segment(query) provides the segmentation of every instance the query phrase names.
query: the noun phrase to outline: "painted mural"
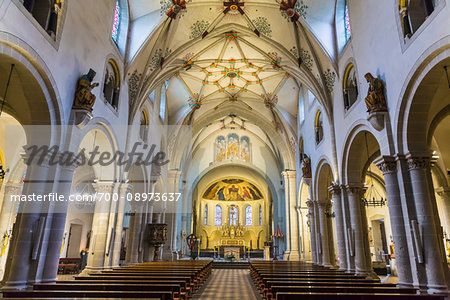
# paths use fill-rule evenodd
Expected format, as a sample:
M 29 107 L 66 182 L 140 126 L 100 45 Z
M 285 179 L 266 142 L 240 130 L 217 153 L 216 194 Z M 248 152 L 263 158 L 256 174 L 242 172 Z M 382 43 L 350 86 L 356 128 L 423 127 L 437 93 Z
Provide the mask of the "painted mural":
M 221 136 L 217 138 L 216 143 L 216 160 L 218 161 L 222 161 L 226 159 L 226 149 L 227 147 L 225 138 L 222 136 Z
M 253 184 L 245 180 L 239 179 L 229 178 L 231 179 L 225 179 L 214 183 L 207 188 L 203 195 L 204 199 L 214 200 L 229 201 L 240 201 L 259 200 L 263 198 L 262 194 L 259 188 Z
M 248 137 L 243 137 L 239 138 L 238 134 L 231 134 L 226 137 L 222 136 L 217 137 L 215 144 L 215 160 L 219 162 L 226 160 L 241 160 L 247 162 L 251 162 L 250 142 Z
M 228 136 L 227 149 L 227 158 L 230 159 L 239 159 L 239 139 L 237 135 L 236 134 L 232 134 Z

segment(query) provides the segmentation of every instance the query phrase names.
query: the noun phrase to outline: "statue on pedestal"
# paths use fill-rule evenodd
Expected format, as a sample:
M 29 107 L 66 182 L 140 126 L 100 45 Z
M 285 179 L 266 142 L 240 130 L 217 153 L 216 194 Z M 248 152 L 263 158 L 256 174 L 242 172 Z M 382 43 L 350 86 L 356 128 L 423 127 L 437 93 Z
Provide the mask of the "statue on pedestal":
M 383 112 L 387 111 L 387 106 L 385 97 L 384 92 L 384 85 L 381 79 L 373 77 L 371 73 L 368 73 L 364 76 L 369 84 L 369 88 L 368 93 L 365 99 L 366 106 L 369 113 L 378 112 Z
M 91 112 L 96 99 L 96 95 L 92 94 L 92 90 L 100 84 L 98 83 L 92 83 L 96 74 L 96 72 L 91 68 L 88 73 L 79 78 L 76 89 L 74 103 L 72 109 L 79 109 L 86 110 Z

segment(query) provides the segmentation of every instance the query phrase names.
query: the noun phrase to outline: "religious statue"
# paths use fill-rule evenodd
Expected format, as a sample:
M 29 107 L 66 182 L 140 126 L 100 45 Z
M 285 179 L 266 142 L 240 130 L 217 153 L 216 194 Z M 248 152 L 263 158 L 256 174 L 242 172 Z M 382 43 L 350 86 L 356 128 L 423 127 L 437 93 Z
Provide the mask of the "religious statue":
M 305 157 L 303 161 L 303 165 L 302 170 L 304 179 L 305 178 L 312 178 L 311 163 L 311 161 L 309 157 Z
M 376 112 L 382 112 L 387 111 L 387 106 L 385 97 L 384 92 L 384 85 L 381 79 L 373 77 L 371 73 L 368 73 L 364 76 L 369 84 L 369 88 L 368 93 L 365 99 L 366 106 L 369 113 Z
M 73 109 L 80 109 L 87 110 L 91 112 L 96 99 L 96 96 L 92 94 L 92 90 L 100 84 L 98 83 L 92 83 L 96 73 L 93 69 L 90 69 L 88 73 L 79 78 L 76 89 L 74 102 Z

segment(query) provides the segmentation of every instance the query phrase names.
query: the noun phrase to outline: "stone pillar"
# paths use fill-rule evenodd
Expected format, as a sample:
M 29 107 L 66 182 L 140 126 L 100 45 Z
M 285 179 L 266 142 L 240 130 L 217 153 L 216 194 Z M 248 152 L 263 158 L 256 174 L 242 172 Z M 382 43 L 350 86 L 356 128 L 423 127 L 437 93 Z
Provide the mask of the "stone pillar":
M 322 242 L 323 236 L 321 235 L 320 220 L 320 213 L 319 206 L 317 201 L 313 201 L 314 207 L 314 222 L 316 237 L 315 239 L 316 243 L 316 250 L 317 264 L 322 265 L 323 260 L 322 259 L 322 255 L 323 251 L 322 246 Z
M 108 240 L 109 231 L 111 224 L 109 224 L 110 218 L 111 204 L 115 201 L 106 201 L 104 196 L 101 200 L 99 195 L 96 200 L 92 227 L 92 231 L 89 251 L 87 265 L 81 274 L 87 274 L 104 270 L 105 266 L 105 258 L 109 257 L 110 246 L 107 240 Z M 115 183 L 111 182 L 99 182 L 93 185 L 97 193 L 110 194 L 114 192 Z
M 368 228 L 366 214 L 361 198 L 362 188 L 354 186 L 347 186 L 350 213 L 351 215 L 351 228 L 349 234 L 349 238 L 351 239 L 354 246 L 355 256 L 355 267 L 357 275 L 365 275 L 369 276 L 373 273 L 370 261 L 370 251 L 368 239 Z
M 12 201 L 12 196 L 16 195 L 20 195 L 21 188 L 21 184 L 17 183 L 9 182 L 5 184 L 4 193 L 3 204 L 0 217 L 0 235 L 3 239 L 2 244 L 0 264 L 1 277 L 4 273 L 4 266 L 8 252 L 11 243 L 12 227 L 15 216 L 17 206 L 19 202 Z M 9 239 L 5 246 L 5 239 Z
M 436 189 L 437 194 L 442 198 L 442 202 L 444 207 L 444 209 L 443 216 L 444 214 L 446 220 L 445 224 L 441 220 L 442 225 L 445 226 L 444 229 L 448 236 L 450 235 L 450 187 L 440 187 Z
M 322 250 L 321 257 L 322 257 L 321 261 L 323 266 L 328 267 L 334 267 L 334 258 L 331 257 L 330 248 L 330 242 L 333 243 L 333 239 L 330 226 L 329 228 L 329 219 L 331 204 L 328 199 L 326 201 L 322 201 L 318 202 L 319 212 L 319 217 L 320 227 Z
M 29 277 L 33 277 L 32 265 L 40 264 L 42 258 L 39 254 L 42 243 L 42 238 L 44 234 L 44 227 L 46 222 L 47 216 L 45 212 L 46 205 L 42 202 L 32 201 L 30 202 L 22 202 L 19 207 L 19 212 L 17 216 L 13 231 L 13 237 L 7 259 L 7 263 L 5 269 L 4 284 L 3 289 L 21 289 L 27 286 Z M 28 166 L 25 180 L 22 192 L 23 196 L 41 195 L 39 196 L 48 195 L 51 190 L 45 180 L 38 180 L 49 178 L 49 173 L 50 169 L 48 164 L 49 156 L 40 164 L 32 164 Z
M 410 259 L 409 258 L 408 244 L 403 213 L 402 202 L 400 195 L 399 184 L 397 173 L 397 163 L 394 157 L 383 156 L 375 161 L 374 162 L 383 173 L 385 182 L 385 186 L 391 223 L 392 237 L 394 242 L 395 254 L 398 276 L 398 284 L 401 286 L 412 286 L 413 282 Z
M 342 270 L 348 270 L 348 266 L 345 235 L 344 219 L 342 206 L 341 193 L 340 187 L 337 185 L 333 185 L 329 187 L 329 189 L 332 195 L 332 200 L 334 204 L 335 217 L 336 223 L 336 230 L 338 247 L 339 255 L 339 268 Z
M 298 218 L 296 211 L 297 201 L 297 196 L 296 171 L 290 170 L 285 170 L 282 174 L 283 176 L 285 189 L 286 209 L 286 223 L 287 227 L 286 236 L 286 246 L 285 259 L 293 261 L 300 261 L 299 245 Z
M 64 165 L 59 167 L 59 176 L 54 180 L 58 183 L 57 190 L 57 195 L 64 195 L 65 200 L 67 201 L 50 203 L 52 211 L 51 217 L 52 219 L 50 224 L 50 221 L 47 227 L 49 234 L 45 254 L 43 254 L 45 258 L 45 263 L 42 278 L 42 282 L 52 282 L 56 281 L 59 261 L 64 234 L 68 206 L 69 204 L 67 200 L 69 199 L 75 170 L 79 165 L 76 163 L 70 165 Z
M 425 155 L 419 156 L 414 156 L 409 153 L 407 160 L 414 196 L 414 201 L 416 209 L 418 233 L 416 229 L 414 236 L 416 241 L 415 246 L 416 254 L 419 263 L 424 263 L 426 272 L 428 293 L 440 293 L 448 290 L 447 281 L 449 277 L 447 262 L 446 262 L 441 233 L 437 231 L 437 224 L 439 224 L 439 218 L 435 212 L 436 200 L 435 202 L 432 183 L 428 179 L 430 172 L 430 157 Z M 416 220 L 411 220 L 412 224 Z
M 317 264 L 318 260 L 317 259 L 316 238 L 315 223 L 314 218 L 315 220 L 314 208 L 314 204 L 312 200 L 307 200 L 306 203 L 308 207 L 308 222 L 310 229 L 311 236 L 310 239 L 311 243 L 311 247 L 312 263 Z
M 144 207 L 143 203 L 137 202 L 133 202 L 131 203 L 133 214 L 130 219 L 130 227 L 128 239 L 128 245 L 125 264 L 127 265 L 131 264 L 135 264 L 139 262 L 139 253 L 142 222 L 143 212 Z
M 128 200 L 127 195 L 130 191 L 132 186 L 126 183 L 122 183 L 119 187 L 118 201 L 119 201 L 117 213 L 117 218 L 115 230 L 114 245 L 113 244 L 112 263 L 112 267 L 118 267 L 120 263 L 120 259 L 121 247 L 123 227 L 123 222 L 125 210 L 125 204 Z
M 342 212 L 343 218 L 343 225 L 345 240 L 345 247 L 347 258 L 347 273 L 356 273 L 355 262 L 355 258 L 354 251 L 353 240 L 350 240 L 350 232 L 352 232 L 351 228 L 350 211 L 349 206 L 347 189 L 345 185 L 340 185 L 341 191 Z

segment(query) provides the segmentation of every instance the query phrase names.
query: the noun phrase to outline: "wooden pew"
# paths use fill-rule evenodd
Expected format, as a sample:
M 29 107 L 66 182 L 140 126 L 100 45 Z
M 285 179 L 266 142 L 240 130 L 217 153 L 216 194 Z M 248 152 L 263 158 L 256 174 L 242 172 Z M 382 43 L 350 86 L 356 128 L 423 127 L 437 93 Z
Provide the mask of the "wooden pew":
M 38 283 L 34 285 L 33 290 L 16 290 L 4 291 L 4 297 L 25 299 L 30 298 L 34 299 L 57 298 L 71 299 L 78 298 L 104 298 L 111 299 L 115 298 L 126 299 L 134 299 L 138 298 L 153 299 L 186 299 L 191 296 L 194 290 L 200 286 L 211 272 L 212 266 L 212 261 L 188 261 L 179 263 L 166 262 L 156 263 L 147 263 L 115 269 L 111 271 L 104 271 L 86 276 L 77 276 L 72 280 L 58 281 L 55 283 Z
M 16 291 L 3 291 L 3 296 L 7 298 L 18 298 L 22 299 L 27 298 L 123 298 L 143 298 L 147 299 L 150 298 L 154 298 L 164 300 L 173 300 L 173 296 L 172 292 L 168 291 L 81 291 L 67 290 L 63 291 L 53 290 L 30 290 L 20 291 L 14 290 Z
M 277 300 L 296 300 L 300 299 L 305 300 L 321 300 L 325 299 L 330 300 L 390 300 L 445 300 L 444 296 L 438 295 L 425 295 L 407 294 L 403 295 L 399 294 L 379 294 L 371 293 L 357 294 L 347 293 L 343 294 L 329 293 L 309 293 L 287 292 L 277 293 Z
M 356 300 L 377 299 L 390 300 L 419 299 L 427 299 L 439 300 L 443 299 L 441 295 L 425 295 L 426 298 L 417 298 L 424 295 L 417 295 L 417 289 L 413 288 L 399 288 L 392 284 L 382 284 L 379 279 L 368 278 L 347 273 L 341 270 L 336 270 L 330 269 L 320 266 L 315 266 L 302 262 L 280 262 L 252 261 L 250 264 L 250 273 L 254 282 L 266 299 L 288 300 L 293 299 L 323 299 L 342 300 L 347 299 Z

